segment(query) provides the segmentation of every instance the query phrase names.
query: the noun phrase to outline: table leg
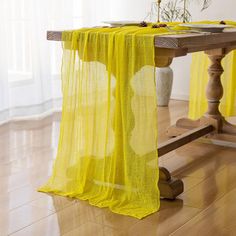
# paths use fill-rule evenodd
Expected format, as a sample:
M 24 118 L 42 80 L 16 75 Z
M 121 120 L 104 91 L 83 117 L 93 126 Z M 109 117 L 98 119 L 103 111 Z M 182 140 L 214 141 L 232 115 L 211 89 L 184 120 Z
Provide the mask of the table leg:
M 208 102 L 208 110 L 201 118 L 197 120 L 193 120 L 186 118 L 179 119 L 174 126 L 170 127 L 167 132 L 168 136 L 172 137 L 177 136 L 187 131 L 185 130 L 193 129 L 200 126 L 208 124 L 208 125 L 212 124 L 215 128 L 214 132 L 207 136 L 211 139 L 216 133 L 218 138 L 220 134 L 224 134 L 224 139 L 228 135 L 233 136 L 229 138 L 231 142 L 233 138 L 236 143 L 236 126 L 227 122 L 220 112 L 219 110 L 220 100 L 223 95 L 223 87 L 221 81 L 221 76 L 224 71 L 222 67 L 221 62 L 225 55 L 225 49 L 216 49 L 214 50 L 210 50 L 205 52 L 208 56 L 211 62 L 208 70 L 209 76 L 209 81 L 206 90 L 206 95 Z
M 165 198 L 167 199 L 174 200 L 177 196 L 183 192 L 184 188 L 184 186 L 182 180 L 171 177 L 171 175 L 167 169 L 163 167 L 160 167 L 159 170 L 159 181 L 158 185 L 160 192 L 160 194 L 161 198 Z

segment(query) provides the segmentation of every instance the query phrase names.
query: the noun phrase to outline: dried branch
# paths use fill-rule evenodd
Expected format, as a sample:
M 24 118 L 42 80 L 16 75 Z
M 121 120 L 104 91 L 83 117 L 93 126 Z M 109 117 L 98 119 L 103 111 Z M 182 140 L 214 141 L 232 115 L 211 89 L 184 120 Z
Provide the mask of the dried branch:
M 212 1 L 210 0 L 203 0 L 202 8 L 201 11 L 202 11 L 208 8 L 210 5 Z

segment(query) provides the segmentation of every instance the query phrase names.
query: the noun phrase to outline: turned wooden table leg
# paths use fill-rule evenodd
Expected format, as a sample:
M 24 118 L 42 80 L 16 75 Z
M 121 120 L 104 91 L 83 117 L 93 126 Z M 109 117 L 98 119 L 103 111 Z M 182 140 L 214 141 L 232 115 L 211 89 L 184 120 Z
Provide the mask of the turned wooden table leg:
M 223 87 L 221 81 L 221 76 L 224 71 L 221 62 L 225 55 L 220 49 L 220 51 L 219 56 L 213 49 L 212 51 L 206 52 L 211 62 L 211 63 L 208 70 L 209 76 L 209 80 L 206 91 L 206 95 L 208 102 L 208 109 L 204 116 L 208 118 L 212 118 L 217 120 L 218 124 L 218 130 L 220 131 L 222 128 L 222 124 L 223 118 L 219 110 L 220 99 L 222 98 L 223 94 Z
M 201 118 L 197 120 L 193 120 L 186 118 L 182 118 L 177 121 L 175 125 L 169 128 L 166 134 L 171 137 L 178 136 L 184 133 L 188 130 L 204 125 L 214 125 L 215 129 L 214 133 L 223 133 L 236 135 L 236 126 L 228 123 L 222 115 L 219 110 L 220 101 L 223 95 L 223 87 L 221 81 L 221 76 L 224 71 L 220 61 L 225 57 L 226 53 L 226 49 L 216 49 L 210 50 L 205 52 L 208 56 L 210 60 L 210 65 L 208 69 L 209 81 L 206 90 L 206 95 L 208 102 L 208 108 L 205 114 Z
M 215 50 L 211 50 L 206 52 L 211 62 L 211 66 L 210 64 L 208 71 L 209 75 L 209 81 L 207 86 L 206 95 L 208 102 L 208 109 L 204 116 L 204 117 L 213 119 L 217 121 L 216 129 L 219 134 L 223 133 L 227 134 L 236 135 L 236 126 L 231 124 L 225 120 L 225 119 L 222 115 L 219 110 L 220 100 L 223 96 L 223 87 L 221 81 L 221 76 L 224 70 L 221 64 L 222 59 L 223 59 L 226 54 L 225 53 L 226 50 L 222 49 L 217 49 Z

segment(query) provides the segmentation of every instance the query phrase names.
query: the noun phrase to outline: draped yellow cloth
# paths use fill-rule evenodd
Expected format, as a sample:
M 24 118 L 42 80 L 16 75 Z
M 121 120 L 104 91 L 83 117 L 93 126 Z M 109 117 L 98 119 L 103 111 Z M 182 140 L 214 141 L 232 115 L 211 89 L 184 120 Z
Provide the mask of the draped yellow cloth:
M 63 32 L 63 41 L 62 85 L 63 97 L 63 106 L 58 151 L 51 178 L 39 191 L 52 193 L 87 200 L 93 205 L 100 207 L 108 207 L 115 213 L 132 216 L 140 219 L 158 210 L 160 205 L 158 185 L 159 176 L 157 146 L 157 111 L 155 83 L 155 62 L 154 35 L 173 33 L 164 28 L 156 29 L 149 27 L 128 26 L 116 28 L 90 28 Z
M 189 106 L 189 118 L 196 119 L 200 117 L 205 113 L 207 109 L 206 88 L 208 81 L 208 68 L 210 61 L 207 55 L 206 56 L 203 52 L 193 53 L 191 67 L 191 72 Z M 224 69 L 224 72 L 221 79 L 224 90 L 224 94 L 222 100 L 221 98 L 220 110 L 225 117 L 236 116 L 236 55 L 236 49 L 228 54 L 226 56 L 222 61 L 222 65 Z M 236 26 L 236 22 L 230 21 L 224 21 L 230 25 Z M 202 23 L 208 24 L 213 23 L 218 23 L 220 22 L 205 21 L 203 22 L 197 22 Z

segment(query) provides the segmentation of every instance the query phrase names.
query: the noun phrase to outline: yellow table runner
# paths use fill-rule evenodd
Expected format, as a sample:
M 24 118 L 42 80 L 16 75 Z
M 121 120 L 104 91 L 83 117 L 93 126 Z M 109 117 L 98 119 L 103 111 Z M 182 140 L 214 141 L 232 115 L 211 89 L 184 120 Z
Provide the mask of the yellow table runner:
M 206 88 L 208 81 L 208 67 L 210 62 L 207 55 L 206 56 L 203 52 L 193 53 L 192 59 L 191 72 L 190 90 L 189 105 L 189 118 L 196 119 L 201 117 L 205 113 L 207 109 Z M 236 49 L 228 54 L 226 56 L 222 61 L 223 69 L 224 67 L 224 72 L 221 79 L 224 90 L 224 94 L 222 100 L 221 98 L 220 110 L 225 117 L 236 116 L 236 55 Z M 197 23 L 211 24 L 218 23 L 220 22 L 208 21 L 199 22 Z M 236 26 L 236 22 L 230 21 L 225 21 L 227 24 Z
M 118 28 L 92 28 L 63 32 L 63 39 L 62 88 L 63 94 L 63 106 L 58 151 L 52 175 L 47 184 L 38 190 L 45 192 L 50 192 L 65 196 L 88 200 L 90 204 L 100 207 L 108 207 L 114 212 L 135 217 L 142 218 L 158 210 L 160 205 L 158 185 L 159 176 L 157 146 L 157 113 L 155 77 L 155 64 L 154 35 L 174 33 L 164 28 L 130 26 Z

